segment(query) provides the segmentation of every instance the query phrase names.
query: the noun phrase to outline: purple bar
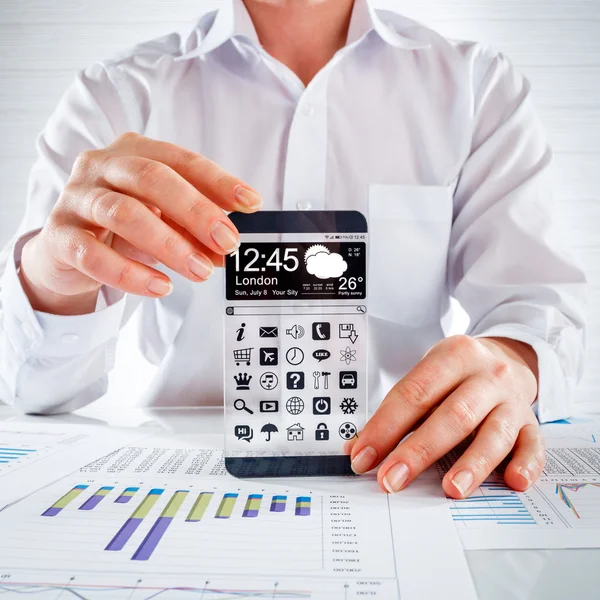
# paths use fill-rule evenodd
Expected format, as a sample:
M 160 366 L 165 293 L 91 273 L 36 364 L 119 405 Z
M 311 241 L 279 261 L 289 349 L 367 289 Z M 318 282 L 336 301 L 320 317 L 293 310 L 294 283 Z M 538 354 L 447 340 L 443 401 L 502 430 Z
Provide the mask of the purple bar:
M 128 503 L 139 490 L 139 487 L 126 487 L 123 491 L 117 498 L 114 502 L 117 503 Z
M 259 510 L 247 509 L 249 510 L 244 510 L 242 516 L 245 517 L 257 517 L 259 513 Z
M 51 517 L 58 515 L 61 511 L 63 509 L 59 508 L 50 507 L 41 515 Z
M 137 518 L 129 518 L 124 524 L 105 549 L 109 551 L 118 551 L 122 550 L 124 546 L 139 526 L 143 519 Z
M 156 548 L 161 539 L 171 523 L 173 519 L 172 517 L 159 517 L 156 521 L 132 558 L 132 560 L 148 560 Z
M 310 507 L 298 507 L 295 512 L 296 516 L 306 516 L 310 515 Z
M 93 495 L 78 509 L 81 510 L 91 510 L 97 506 L 105 496 L 101 495 Z

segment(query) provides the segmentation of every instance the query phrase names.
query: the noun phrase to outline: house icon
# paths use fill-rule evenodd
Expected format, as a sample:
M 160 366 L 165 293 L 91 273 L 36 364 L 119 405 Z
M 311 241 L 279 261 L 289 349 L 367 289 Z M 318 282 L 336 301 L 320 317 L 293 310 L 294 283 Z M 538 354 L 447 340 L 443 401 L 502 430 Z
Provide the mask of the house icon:
M 304 428 L 298 423 L 287 428 L 287 441 L 303 441 L 303 436 Z

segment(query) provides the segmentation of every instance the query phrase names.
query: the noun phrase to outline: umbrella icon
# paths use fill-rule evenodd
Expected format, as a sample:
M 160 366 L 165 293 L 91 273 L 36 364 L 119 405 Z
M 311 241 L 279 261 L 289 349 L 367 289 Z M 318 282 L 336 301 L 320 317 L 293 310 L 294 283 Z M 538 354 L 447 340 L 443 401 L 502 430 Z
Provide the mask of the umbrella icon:
M 279 431 L 278 430 L 278 429 L 274 424 L 268 423 L 261 428 L 261 432 L 267 434 L 266 441 L 271 441 L 271 434 Z

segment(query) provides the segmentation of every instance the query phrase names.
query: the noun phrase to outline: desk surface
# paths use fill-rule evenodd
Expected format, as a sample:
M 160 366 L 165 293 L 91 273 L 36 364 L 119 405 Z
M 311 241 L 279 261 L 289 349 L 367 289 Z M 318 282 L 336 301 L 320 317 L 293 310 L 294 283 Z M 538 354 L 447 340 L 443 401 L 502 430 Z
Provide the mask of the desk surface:
M 600 549 L 583 550 L 507 550 L 467 551 L 466 555 L 479 596 L 483 600 L 563 600 L 568 597 L 598 598 L 597 568 L 600 563 Z M 192 433 L 213 433 L 222 431 L 222 411 L 218 409 L 135 409 L 115 412 L 114 404 L 109 408 L 100 401 L 98 403 L 72 414 L 53 417 L 32 417 L 17 415 L 8 407 L 0 406 L 0 420 L 29 422 L 41 419 L 62 423 L 87 424 L 109 426 L 138 426 L 156 424 L 175 434 Z

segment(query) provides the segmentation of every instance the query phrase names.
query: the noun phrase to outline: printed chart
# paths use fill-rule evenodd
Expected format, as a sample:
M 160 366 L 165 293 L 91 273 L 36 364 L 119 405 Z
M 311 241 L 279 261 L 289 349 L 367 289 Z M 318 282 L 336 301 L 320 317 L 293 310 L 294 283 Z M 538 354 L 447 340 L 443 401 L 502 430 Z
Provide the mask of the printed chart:
M 461 500 L 454 500 L 450 506 L 453 519 L 456 523 L 466 527 L 472 524 L 478 527 L 489 527 L 513 525 L 536 525 L 536 521 L 523 501 L 519 494 L 509 488 L 498 478 L 490 478 L 479 487 L 479 492 L 472 495 L 468 498 Z
M 506 486 L 501 475 L 496 474 L 489 478 L 469 498 L 461 500 L 449 500 L 450 510 L 464 545 L 467 549 L 490 548 L 581 547 L 598 547 L 600 543 L 600 447 L 593 442 L 583 447 L 563 447 L 562 438 L 557 441 L 557 447 L 548 447 L 546 465 L 543 476 L 526 492 L 518 493 Z M 458 452 L 444 458 L 437 466 L 442 476 L 457 457 Z M 549 445 L 554 446 L 554 441 L 550 440 Z
M 27 429 L 23 430 L 17 429 L 9 429 L 6 424 L 0 424 L 0 477 L 17 470 L 44 458 L 60 450 L 61 446 L 69 445 L 82 440 L 82 435 L 70 435 L 60 430 L 51 432 L 43 430 Z
M 361 484 L 335 483 L 341 493 L 253 481 L 246 483 L 223 474 L 223 454 L 217 449 L 190 447 L 170 448 L 159 443 L 152 447 L 132 445 L 113 453 L 11 505 L 0 512 L 0 597 L 7 598 L 27 596 L 44 599 L 87 598 L 126 598 L 130 600 L 157 598 L 310 598 L 320 600 L 349 600 L 365 596 L 382 600 L 399 600 L 398 575 L 396 571 L 393 514 L 387 494 L 360 494 Z
M 312 496 L 279 494 L 247 493 L 214 490 L 197 492 L 188 490 L 161 488 L 151 488 L 145 491 L 139 487 L 126 487 L 120 492 L 115 492 L 115 486 L 92 487 L 88 484 L 77 484 L 44 511 L 41 516 L 52 518 L 63 516 L 69 511 L 69 519 L 65 526 L 73 526 L 83 531 L 87 522 L 79 517 L 79 511 L 95 511 L 104 524 L 116 520 L 118 515 L 130 514 L 104 547 L 105 552 L 123 552 L 138 530 L 151 521 L 151 526 L 131 557 L 134 561 L 146 561 L 150 559 L 168 530 L 176 526 L 177 522 L 188 524 L 182 526 L 177 537 L 179 544 L 186 536 L 181 536 L 183 532 L 195 535 L 199 532 L 191 528 L 197 523 L 207 521 L 202 530 L 205 548 L 209 549 L 211 534 L 218 540 L 226 531 L 229 536 L 238 532 L 242 539 L 250 534 L 269 535 L 270 529 L 274 538 L 267 548 L 268 554 L 264 559 L 275 559 L 279 550 L 277 539 L 282 539 L 280 528 L 285 529 L 285 538 L 292 537 L 295 541 L 295 546 L 308 545 L 305 560 L 295 560 L 295 568 L 304 565 L 309 555 L 314 568 L 318 568 L 323 562 L 321 521 L 320 516 L 321 506 L 313 507 Z M 129 514 L 125 510 L 104 510 L 111 502 L 115 504 L 128 504 L 132 499 L 135 509 Z M 237 548 L 247 545 L 245 540 L 232 537 L 227 542 Z M 260 523 L 250 529 L 242 519 L 256 519 L 260 517 Z M 236 525 L 225 528 L 222 520 L 241 519 Z M 57 519 L 52 525 L 57 525 L 57 534 L 64 535 L 62 524 Z M 164 508 L 158 512 L 152 509 L 162 504 Z M 210 555 L 203 558 L 204 563 L 212 559 Z M 157 514 L 156 519 L 151 519 L 152 514 Z
M 78 574 L 67 577 L 65 581 L 54 581 L 51 576 L 44 584 L 34 585 L 12 581 L 10 576 L 4 578 L 0 575 L 0 598 L 14 598 L 31 597 L 37 600 L 66 600 L 70 598 L 81 600 L 99 600 L 107 598 L 134 600 L 187 600 L 195 598 L 202 600 L 253 600 L 257 599 L 274 600 L 346 600 L 365 597 L 384 600 L 398 597 L 396 591 L 385 587 L 376 581 L 320 582 L 318 592 L 307 588 L 307 582 L 302 580 L 270 581 L 251 579 L 246 580 L 238 586 L 232 588 L 231 581 L 215 578 L 203 582 L 200 578 L 194 579 L 177 577 L 171 579 L 172 585 L 167 584 L 164 578 L 158 579 L 151 576 L 141 578 L 131 577 L 111 576 L 112 585 L 104 585 L 88 581 Z
M 108 434 L 104 428 L 91 426 L 60 425 L 45 423 L 21 423 L 1 422 L 0 427 L 0 509 L 69 472 L 73 472 L 98 456 L 147 436 L 139 431 L 111 430 Z

